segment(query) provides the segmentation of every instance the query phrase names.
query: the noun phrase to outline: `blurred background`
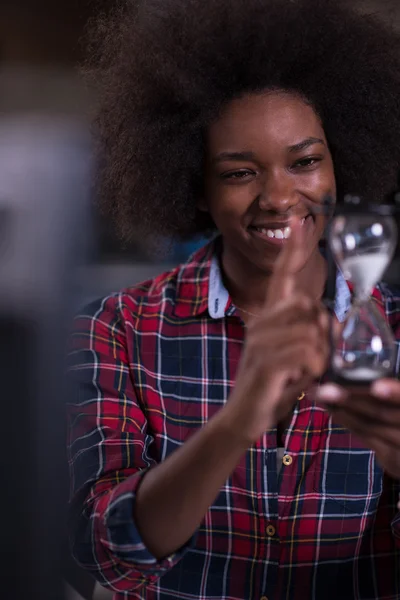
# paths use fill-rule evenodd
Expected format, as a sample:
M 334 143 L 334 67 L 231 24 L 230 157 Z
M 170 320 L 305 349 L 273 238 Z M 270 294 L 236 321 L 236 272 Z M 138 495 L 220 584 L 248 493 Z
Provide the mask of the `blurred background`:
M 203 242 L 198 240 L 190 244 L 173 244 L 165 239 L 165 251 L 156 256 L 148 251 L 138 239 L 130 247 L 123 247 L 108 222 L 98 214 L 84 188 L 88 187 L 90 178 L 90 144 L 87 139 L 88 117 L 94 98 L 93 92 L 81 83 L 78 66 L 85 53 L 81 40 L 88 18 L 112 6 L 112 0 L 0 0 L 0 208 L 0 280 L 15 283 L 9 290 L 2 288 L 1 318 L 7 327 L 0 332 L 8 331 L 12 304 L 18 332 L 22 314 L 30 312 L 38 322 L 46 306 L 37 289 L 47 290 L 57 319 L 68 280 L 71 304 L 76 307 L 90 300 L 153 276 L 182 261 Z M 63 579 L 68 582 L 67 599 L 74 600 L 109 597 L 98 589 L 94 593 L 94 583 L 75 567 L 70 556 L 61 530 Z M 378 13 L 400 28 L 400 0 L 347 0 L 354 2 L 361 11 Z M 22 214 L 16 246 L 21 250 L 7 256 L 4 243 L 14 221 L 8 207 L 13 205 L 15 196 L 26 209 L 32 196 L 31 209 Z M 40 411 L 53 416 L 56 422 L 60 414 L 50 391 L 52 381 L 44 392 L 36 395 L 42 399 Z M 46 194 L 33 180 L 46 161 L 51 167 L 53 179 L 49 180 Z M 400 283 L 400 263 L 396 258 L 385 278 L 391 282 Z M 38 514 L 52 513 L 50 500 L 37 496 Z M 52 434 L 43 434 L 42 445 L 55 444 L 61 430 L 56 427 Z M 21 450 L 21 470 L 29 449 L 38 444 L 37 439 L 28 439 L 24 454 Z M 64 596 L 54 590 L 40 595 L 41 600 L 56 600 Z M 50 468 L 43 476 L 43 488 L 55 480 Z M 25 271 L 25 289 L 17 288 L 18 273 Z M 11 436 L 6 442 L 0 439 L 0 454 L 14 442 Z M 31 229 L 43 245 L 28 240 Z M 9 600 L 23 598 L 14 589 L 15 595 L 4 595 Z M 18 378 L 26 365 L 26 360 L 15 372 Z M 60 239 L 65 253 L 58 257 Z M 19 313 L 15 312 L 15 298 L 20 302 Z M 18 579 L 18 558 L 15 559 L 16 569 L 14 577 Z M 27 477 L 32 477 L 33 467 L 27 470 Z M 9 205 L 2 203 L 2 198 L 9 199 Z M 4 352 L 10 353 L 9 346 L 4 345 Z M 54 523 L 60 518 L 54 513 Z M 34 263 L 41 268 L 30 268 Z M 10 394 L 16 391 L 10 385 Z M 10 414 L 11 421 L 18 416 Z
M 0 7 L 0 115 L 12 118 L 27 112 L 67 116 L 73 119 L 88 116 L 93 99 L 93 92 L 82 85 L 77 66 L 85 55 L 81 38 L 88 19 L 99 11 L 109 9 L 113 0 L 59 0 L 55 2 L 48 0 L 16 0 L 2 0 Z M 170 240 L 165 240 L 162 252 L 150 253 L 138 240 L 128 247 L 124 247 L 114 233 L 109 221 L 101 217 L 94 208 L 95 244 L 89 267 L 82 268 L 77 275 L 77 285 L 84 300 L 114 291 L 159 273 L 180 262 L 202 244 L 202 240 L 180 245 L 171 245 Z
M 82 86 L 77 67 L 84 53 L 81 37 L 88 19 L 99 11 L 112 7 L 112 0 L 59 0 L 55 2 L 48 0 L 2 0 L 0 8 L 0 69 L 1 79 L 0 114 L 14 116 L 32 110 L 56 114 L 80 116 L 88 114 L 93 98 L 91 91 Z M 188 245 L 170 246 L 166 239 L 166 250 L 161 257 L 151 256 L 141 244 L 139 240 L 129 248 L 123 248 L 108 222 L 95 214 L 95 238 L 98 243 L 90 265 L 79 271 L 77 283 L 85 299 L 88 294 L 95 297 L 134 283 L 160 272 L 183 259 L 194 249 L 201 244 L 201 240 Z M 396 0 L 347 0 L 355 3 L 362 11 L 379 13 L 391 22 L 400 24 L 400 3 Z M 396 270 L 393 265 L 387 278 L 396 277 Z

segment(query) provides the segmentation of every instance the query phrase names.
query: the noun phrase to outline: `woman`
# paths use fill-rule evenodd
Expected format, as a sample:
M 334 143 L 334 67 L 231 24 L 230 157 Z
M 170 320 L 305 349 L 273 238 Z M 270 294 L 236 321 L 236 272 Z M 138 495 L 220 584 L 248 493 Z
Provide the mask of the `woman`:
M 98 127 L 103 167 L 101 185 L 104 199 L 125 237 L 140 234 L 185 236 L 218 231 L 218 237 L 173 271 L 90 305 L 76 321 L 71 371 L 79 388 L 70 402 L 73 548 L 76 559 L 119 599 L 159 599 L 398 599 L 400 595 L 400 515 L 397 511 L 400 471 L 400 390 L 397 380 L 380 381 L 358 392 L 323 384 L 328 360 L 328 315 L 321 303 L 328 271 L 319 246 L 327 221 L 313 210 L 328 194 L 339 198 L 345 191 L 378 201 L 395 188 L 400 161 L 400 37 L 374 20 L 360 16 L 340 3 L 320 0 L 150 0 L 125 4 L 97 23 L 91 66 L 100 88 Z M 400 296 L 382 284 L 374 290 L 374 298 L 400 339 Z M 340 273 L 334 318 L 341 323 L 352 299 Z

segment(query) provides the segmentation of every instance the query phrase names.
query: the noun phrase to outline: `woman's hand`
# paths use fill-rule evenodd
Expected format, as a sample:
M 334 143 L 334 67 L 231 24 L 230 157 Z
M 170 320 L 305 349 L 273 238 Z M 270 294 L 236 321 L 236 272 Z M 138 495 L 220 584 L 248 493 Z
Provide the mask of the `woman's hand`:
M 354 433 L 364 442 L 366 446 L 374 451 L 380 464 L 391 477 L 400 479 L 400 382 L 392 379 L 383 379 L 373 383 L 370 387 L 360 388 L 344 388 L 331 384 L 326 384 L 315 391 L 315 398 L 317 402 L 331 413 L 336 423 L 340 424 Z
M 266 302 L 260 317 L 252 320 L 249 324 L 247 337 L 236 381 L 235 388 L 225 408 L 230 420 L 230 425 L 237 435 L 244 437 L 252 445 L 265 431 L 274 427 L 290 413 L 298 395 L 326 370 L 329 353 L 329 317 L 324 307 L 304 294 L 295 291 L 294 276 L 298 268 L 299 258 L 304 251 L 305 239 L 300 225 L 297 220 L 292 226 L 291 237 L 281 253 L 270 282 Z

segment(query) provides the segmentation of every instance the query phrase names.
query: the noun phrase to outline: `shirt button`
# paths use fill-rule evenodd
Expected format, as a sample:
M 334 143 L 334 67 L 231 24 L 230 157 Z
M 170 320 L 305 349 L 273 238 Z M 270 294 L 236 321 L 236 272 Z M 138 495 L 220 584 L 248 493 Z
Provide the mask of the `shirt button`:
M 273 537 L 275 535 L 276 531 L 275 527 L 273 525 L 269 525 L 266 529 L 266 532 L 269 537 Z
M 289 466 L 293 463 L 293 459 L 292 456 L 288 455 L 285 455 L 283 458 L 283 463 L 285 466 Z

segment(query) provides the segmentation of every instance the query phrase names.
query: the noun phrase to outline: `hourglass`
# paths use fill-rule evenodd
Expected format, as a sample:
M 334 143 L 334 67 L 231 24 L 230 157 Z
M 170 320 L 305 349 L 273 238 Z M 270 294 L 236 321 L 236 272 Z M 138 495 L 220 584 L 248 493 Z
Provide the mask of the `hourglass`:
M 347 196 L 345 206 L 332 219 L 328 233 L 328 243 L 336 263 L 349 283 L 353 294 L 352 306 L 347 316 L 340 333 L 333 341 L 331 370 L 335 379 L 346 384 L 367 384 L 378 378 L 390 376 L 394 368 L 395 354 L 395 341 L 391 329 L 370 296 L 374 287 L 381 279 L 393 256 L 397 240 L 397 227 L 388 205 L 368 206 L 360 206 L 360 198 Z

